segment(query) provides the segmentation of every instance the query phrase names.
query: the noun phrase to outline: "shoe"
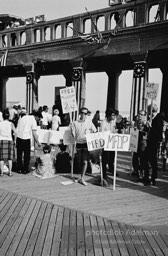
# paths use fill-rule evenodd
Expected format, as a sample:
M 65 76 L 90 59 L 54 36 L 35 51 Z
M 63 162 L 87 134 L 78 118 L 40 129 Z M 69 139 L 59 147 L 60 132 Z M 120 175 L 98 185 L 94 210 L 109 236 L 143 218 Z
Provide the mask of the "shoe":
M 1 172 L 0 175 L 0 177 L 3 177 L 4 175 L 5 174 Z
M 79 178 L 73 181 L 76 183 L 80 183 L 81 182 L 81 178 Z
M 132 175 L 130 176 L 139 177 L 139 175 L 137 171 L 134 171 L 130 174 Z
M 85 186 L 87 186 L 87 184 L 82 178 L 80 181 L 80 185 L 81 184 Z
M 11 171 L 8 175 L 9 177 L 13 176 L 13 173 Z
M 150 186 L 151 184 L 150 180 L 145 180 L 144 182 L 144 186 Z
M 156 185 L 156 181 L 155 180 L 151 180 L 151 183 L 154 187 Z

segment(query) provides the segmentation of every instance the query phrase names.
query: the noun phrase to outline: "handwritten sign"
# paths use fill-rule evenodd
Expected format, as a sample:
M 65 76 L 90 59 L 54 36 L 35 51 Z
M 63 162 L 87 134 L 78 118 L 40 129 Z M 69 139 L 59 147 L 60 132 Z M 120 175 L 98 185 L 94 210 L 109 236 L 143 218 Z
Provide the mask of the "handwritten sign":
M 145 90 L 145 98 L 153 100 L 156 100 L 158 95 L 159 84 L 155 83 L 148 83 L 150 82 L 146 83 Z
M 76 95 L 75 89 L 74 86 L 70 86 L 72 87 L 63 88 L 65 89 L 60 89 L 60 92 L 61 102 L 64 115 L 65 113 L 69 113 L 77 110 Z
M 130 141 L 130 135 L 126 134 L 114 134 L 109 131 L 105 132 L 104 131 L 104 136 L 103 136 L 105 141 L 104 150 L 107 151 L 129 151 Z
M 130 150 L 133 152 L 137 152 L 138 147 L 138 143 L 139 131 L 138 129 L 131 128 L 130 131 Z
M 92 133 L 86 134 L 87 143 L 88 151 L 98 150 L 99 149 L 104 148 L 105 140 L 104 142 L 103 135 L 105 133 L 99 132 L 95 133 Z

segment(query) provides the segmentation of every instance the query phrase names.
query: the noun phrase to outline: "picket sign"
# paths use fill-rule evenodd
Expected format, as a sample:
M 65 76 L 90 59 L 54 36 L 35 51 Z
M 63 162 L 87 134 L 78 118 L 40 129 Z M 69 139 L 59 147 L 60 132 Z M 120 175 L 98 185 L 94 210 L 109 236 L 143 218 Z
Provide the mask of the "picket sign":
M 64 114 L 66 113 L 70 113 L 76 111 L 77 111 L 76 94 L 74 85 L 63 89 L 60 89 L 60 96 L 61 100 L 62 108 Z
M 114 168 L 113 191 L 114 189 L 115 191 L 116 181 L 116 176 L 117 156 L 117 151 L 129 151 L 130 145 L 130 135 L 126 134 L 116 134 L 112 133 L 109 131 L 104 131 L 106 132 L 101 132 L 86 134 L 87 143 L 88 149 L 89 151 L 96 150 L 104 148 L 105 151 L 115 151 Z M 103 186 L 103 181 L 102 168 L 101 169 L 101 183 Z M 102 166 L 102 160 L 101 162 L 101 168 Z
M 158 95 L 159 85 L 160 84 L 147 82 L 145 86 L 145 98 L 147 99 L 156 100 Z
M 139 131 L 137 128 L 130 128 L 130 150 L 133 152 L 137 152 L 138 146 Z

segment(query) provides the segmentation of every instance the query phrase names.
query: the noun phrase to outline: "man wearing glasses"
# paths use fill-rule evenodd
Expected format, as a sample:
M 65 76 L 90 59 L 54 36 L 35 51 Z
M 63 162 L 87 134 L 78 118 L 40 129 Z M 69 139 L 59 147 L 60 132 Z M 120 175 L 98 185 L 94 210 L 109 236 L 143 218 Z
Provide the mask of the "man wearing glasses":
M 107 171 L 109 171 L 113 176 L 114 172 L 114 165 L 115 151 L 104 151 L 103 149 L 102 154 L 102 159 L 103 177 L 103 181 L 105 186 L 109 186 L 108 181 Z M 101 126 L 101 130 L 102 132 L 107 131 L 111 131 L 112 133 L 116 133 L 116 112 L 114 109 L 110 108 L 108 108 L 105 113 L 105 119 L 102 121 Z
M 85 174 L 88 166 L 89 156 L 89 152 L 87 148 L 86 135 L 86 134 L 90 133 L 95 132 L 97 131 L 91 120 L 87 118 L 88 114 L 88 109 L 84 107 L 80 109 L 80 116 L 78 120 L 73 122 L 71 126 L 73 135 L 75 138 L 76 144 L 77 156 L 78 164 L 81 169 L 81 177 L 82 178 L 78 179 L 78 182 L 85 186 L 87 185 L 86 181 L 84 179 Z

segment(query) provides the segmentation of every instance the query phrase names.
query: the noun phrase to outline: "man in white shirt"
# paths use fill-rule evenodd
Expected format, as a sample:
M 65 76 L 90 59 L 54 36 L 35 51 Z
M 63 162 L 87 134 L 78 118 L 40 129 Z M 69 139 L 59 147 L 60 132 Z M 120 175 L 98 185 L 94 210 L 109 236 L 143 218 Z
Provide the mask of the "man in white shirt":
M 77 121 L 73 122 L 72 127 L 71 125 L 73 135 L 74 135 L 76 142 L 77 157 L 78 161 L 79 167 L 81 167 L 81 179 L 78 180 L 79 183 L 86 186 L 87 184 L 84 179 L 85 174 L 88 166 L 89 156 L 89 152 L 87 148 L 86 134 L 90 133 L 95 132 L 97 131 L 95 127 L 91 121 L 87 119 L 88 111 L 88 109 L 83 107 L 83 108 L 80 109 L 80 117 Z
M 16 140 L 17 146 L 17 158 L 18 172 L 20 173 L 27 174 L 29 171 L 30 153 L 31 145 L 31 141 L 33 135 L 35 141 L 37 142 L 38 146 L 40 146 L 36 132 L 37 128 L 37 124 L 35 118 L 36 117 L 32 115 L 27 115 L 25 109 L 22 109 L 20 114 L 20 118 L 18 122 L 17 131 L 17 142 Z M 24 164 L 22 164 L 22 156 L 24 153 Z M 37 112 L 35 112 L 35 115 L 36 115 Z
M 103 149 L 102 154 L 102 162 L 103 174 L 104 184 L 107 185 L 108 185 L 107 180 L 107 170 L 113 174 L 114 172 L 114 165 L 115 151 L 104 151 Z M 101 125 L 101 130 L 102 132 L 107 131 L 111 131 L 112 133 L 116 133 L 116 113 L 114 109 L 108 108 L 105 113 L 106 117 L 102 122 Z

